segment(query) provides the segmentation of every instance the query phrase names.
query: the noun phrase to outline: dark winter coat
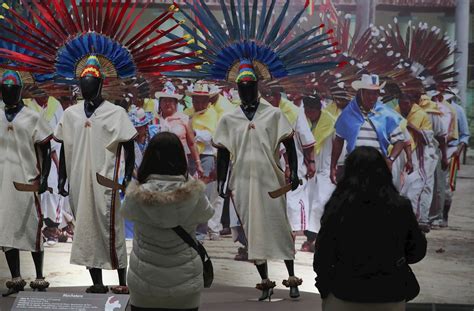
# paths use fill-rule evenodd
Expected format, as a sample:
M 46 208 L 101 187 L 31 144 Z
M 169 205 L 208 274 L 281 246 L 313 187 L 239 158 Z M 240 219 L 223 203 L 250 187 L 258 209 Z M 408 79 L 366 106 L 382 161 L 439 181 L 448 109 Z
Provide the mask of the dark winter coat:
M 404 301 L 406 297 L 406 265 L 396 266 L 401 258 L 405 257 L 407 263 L 412 264 L 421 260 L 426 254 L 427 242 L 425 237 L 419 228 L 409 200 L 400 196 L 393 202 L 375 202 L 371 200 L 356 202 L 350 206 L 335 207 L 328 204 L 322 222 L 322 226 L 317 239 L 313 265 L 316 273 L 316 285 L 324 299 L 331 293 L 338 298 L 346 301 L 383 303 Z

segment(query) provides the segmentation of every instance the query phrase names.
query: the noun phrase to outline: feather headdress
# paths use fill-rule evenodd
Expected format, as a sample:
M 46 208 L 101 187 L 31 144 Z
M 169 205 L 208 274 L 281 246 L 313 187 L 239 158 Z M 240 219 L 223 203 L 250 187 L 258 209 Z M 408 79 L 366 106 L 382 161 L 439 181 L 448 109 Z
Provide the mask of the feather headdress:
M 455 78 L 457 73 L 454 69 L 454 63 L 444 65 L 455 52 L 455 48 L 454 44 L 446 35 L 442 35 L 439 28 L 435 27 L 429 28 L 426 23 L 419 23 L 417 27 L 413 26 L 410 20 L 405 35 L 403 35 L 398 24 L 398 20 L 395 17 L 393 27 L 390 23 L 387 28 L 383 27 L 373 28 L 373 31 L 380 33 L 380 45 L 378 46 L 379 54 L 373 59 L 377 59 L 379 63 L 384 63 L 392 68 L 385 73 L 388 82 L 398 86 L 393 90 L 408 94 L 420 94 L 429 89 L 436 89 L 442 91 L 457 84 Z
M 290 34 L 293 29 L 306 10 L 308 3 L 293 17 L 286 17 L 290 1 L 285 2 L 280 12 L 272 22 L 277 0 L 254 0 L 251 4 L 249 0 L 240 1 L 231 0 L 228 7 L 224 0 L 220 0 L 220 7 L 224 17 L 224 25 L 222 26 L 206 4 L 204 0 L 198 0 L 188 7 L 195 16 L 193 20 L 186 12 L 182 12 L 195 29 L 185 24 L 181 26 L 194 37 L 195 43 L 187 46 L 197 52 L 203 50 L 205 51 L 193 60 L 204 63 L 198 68 L 185 74 L 189 78 L 226 81 L 234 83 L 239 75 L 242 64 L 250 64 L 255 73 L 258 80 L 270 80 L 296 76 L 329 69 L 337 66 L 339 62 L 322 61 L 323 56 L 332 53 L 333 47 L 338 43 L 332 42 L 331 31 L 323 31 L 324 25 L 320 25 L 292 38 Z M 283 21 L 289 21 L 286 25 Z
M 9 42 L 29 53 L 24 53 L 6 48 L 0 48 L 0 57 L 10 60 L 18 64 L 17 69 L 33 73 L 50 74 L 60 78 L 75 79 L 81 74 L 90 55 L 96 55 L 102 67 L 102 71 L 106 77 L 128 78 L 142 74 L 159 75 L 161 72 L 195 68 L 196 63 L 189 63 L 173 64 L 169 62 L 196 55 L 196 52 L 184 53 L 174 53 L 178 49 L 193 42 L 185 36 L 162 42 L 169 33 L 181 25 L 182 21 L 174 17 L 180 8 L 174 4 L 148 24 L 135 31 L 145 10 L 151 1 L 149 1 L 136 13 L 138 1 L 124 0 L 91 0 L 71 1 L 71 8 L 67 7 L 64 0 L 46 1 L 31 1 L 21 0 L 22 5 L 29 14 L 29 19 L 23 16 L 5 3 L 1 6 L 8 14 L 0 15 L 0 28 L 14 37 Z M 9 65 L 2 66 L 8 69 Z

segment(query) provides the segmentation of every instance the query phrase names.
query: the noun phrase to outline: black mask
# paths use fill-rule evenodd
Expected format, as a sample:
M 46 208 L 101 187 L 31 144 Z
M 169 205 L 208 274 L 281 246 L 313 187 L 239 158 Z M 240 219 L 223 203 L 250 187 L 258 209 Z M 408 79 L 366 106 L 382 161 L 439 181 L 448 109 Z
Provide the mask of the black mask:
M 87 101 L 92 102 L 101 96 L 101 94 L 103 83 L 103 79 L 89 76 L 85 77 L 80 78 L 80 86 L 83 98 Z
M 6 107 L 10 107 L 15 106 L 19 104 L 21 100 L 22 86 L 14 85 L 8 85 L 2 84 L 1 86 L 1 90 L 3 101 L 4 102 Z
M 256 105 L 258 101 L 258 82 L 254 81 L 246 81 L 244 82 L 238 83 L 238 91 L 241 102 L 243 106 Z

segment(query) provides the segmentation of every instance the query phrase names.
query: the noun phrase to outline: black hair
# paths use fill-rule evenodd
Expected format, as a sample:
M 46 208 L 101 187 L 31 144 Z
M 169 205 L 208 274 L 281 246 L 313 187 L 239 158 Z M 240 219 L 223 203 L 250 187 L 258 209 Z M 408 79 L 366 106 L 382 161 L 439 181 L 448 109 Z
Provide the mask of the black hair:
M 304 106 L 310 108 L 321 109 L 322 105 L 321 102 L 321 98 L 317 95 L 313 95 L 311 96 L 307 96 L 302 99 L 303 101 Z
M 398 100 L 402 100 L 405 99 L 411 101 L 417 101 L 415 96 L 411 94 L 405 93 L 400 93 L 398 96 Z
M 344 171 L 342 178 L 337 184 L 336 188 L 326 205 L 324 213 L 321 222 L 336 214 L 343 215 L 346 209 L 355 209 L 369 205 L 383 208 L 384 207 L 389 208 L 396 205 L 400 200 L 401 196 L 395 187 L 392 180 L 392 175 L 383 156 L 377 149 L 367 146 L 360 146 L 350 153 L 345 162 Z
M 174 175 L 172 176 L 182 175 L 187 176 L 187 163 L 184 148 L 178 136 L 173 133 L 167 132 L 161 132 L 154 136 L 151 140 L 146 150 L 141 164 L 138 169 L 137 176 L 138 183 L 145 183 L 148 177 L 153 174 L 168 175 Z

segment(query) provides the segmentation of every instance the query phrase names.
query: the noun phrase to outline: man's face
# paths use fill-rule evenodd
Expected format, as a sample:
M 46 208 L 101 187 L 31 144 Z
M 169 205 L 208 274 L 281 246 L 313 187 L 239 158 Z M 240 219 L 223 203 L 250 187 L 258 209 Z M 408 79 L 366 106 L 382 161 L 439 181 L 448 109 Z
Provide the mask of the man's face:
M 136 129 L 139 136 L 141 136 L 146 135 L 148 126 L 146 125 L 144 126 L 137 127 L 134 129 Z
M 209 96 L 205 95 L 194 95 L 193 97 L 192 95 L 192 100 L 193 106 L 196 112 L 202 111 L 206 109 L 208 107 L 209 103 Z
M 304 106 L 305 115 L 306 115 L 308 119 L 312 122 L 317 122 L 315 121 L 319 120 L 321 114 L 321 110 L 320 108 L 310 107 Z
M 402 116 L 407 117 L 409 114 L 412 108 L 413 104 L 409 99 L 409 98 L 404 97 L 406 98 L 401 98 L 399 101 L 400 113 L 401 111 Z
M 281 98 L 281 94 L 280 92 L 268 91 L 262 94 L 265 100 L 275 107 L 279 107 L 280 102 Z
M 364 109 L 367 110 L 367 111 L 372 109 L 375 105 L 379 96 L 379 90 L 372 90 L 362 89 L 361 92 L 362 103 L 361 104 Z

